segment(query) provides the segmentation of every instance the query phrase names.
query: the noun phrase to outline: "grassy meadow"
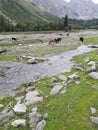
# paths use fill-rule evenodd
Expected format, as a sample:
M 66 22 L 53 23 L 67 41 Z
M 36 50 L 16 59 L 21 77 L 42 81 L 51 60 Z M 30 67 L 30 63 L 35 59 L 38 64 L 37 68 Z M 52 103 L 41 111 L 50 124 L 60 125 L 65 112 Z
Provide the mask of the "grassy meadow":
M 33 83 L 36 87 L 37 88 L 42 91 L 42 95 L 44 99 L 44 101 L 40 103 L 36 104 L 40 113 L 43 114 L 48 113 L 48 117 L 46 126 L 45 126 L 44 130 L 98 130 L 98 125 L 95 124 L 90 121 L 90 116 L 94 116 L 98 117 L 98 90 L 91 87 L 93 85 L 98 87 L 98 80 L 95 80 L 88 76 L 88 73 L 84 71 L 78 70 L 77 71 L 71 70 L 71 72 L 65 72 L 62 74 L 66 76 L 66 77 L 74 73 L 77 73 L 80 77 L 80 79 L 76 80 L 80 82 L 80 84 L 76 84 L 74 81 L 70 86 L 66 86 L 66 90 L 67 90 L 65 94 L 60 94 L 60 93 L 53 96 L 50 96 L 50 92 L 52 88 L 48 86 L 51 82 L 51 78 L 47 77 L 44 78 L 39 81 L 37 81 Z M 87 65 L 84 60 L 87 57 L 91 58 L 90 59 L 90 61 L 94 61 L 98 62 L 98 50 L 96 50 L 80 55 L 74 57 L 75 64 L 80 64 L 80 63 L 86 67 Z M 63 47 L 48 47 L 48 49 L 44 49 L 41 51 L 36 50 L 34 53 L 38 55 L 38 56 L 47 54 L 51 53 L 55 53 L 67 50 L 72 49 L 77 46 L 74 45 L 73 46 Z M 29 126 L 29 122 L 27 120 L 27 124 L 26 127 L 22 127 L 20 126 L 17 128 L 15 128 L 10 125 L 11 121 L 15 119 L 18 119 L 23 116 L 20 116 L 16 115 L 11 119 L 9 120 L 9 124 L 7 128 L 7 130 L 30 130 Z M 5 97 L 0 99 L 0 103 L 4 105 L 4 106 L 0 111 L 2 111 L 10 101 L 12 101 L 14 105 L 16 103 L 14 99 L 12 98 L 7 98 Z M 98 44 L 98 38 L 96 37 L 86 37 L 85 39 L 85 43 L 83 44 Z M 17 56 L 13 54 L 15 53 L 10 52 L 12 53 L 7 55 L 0 55 L 0 61 L 6 60 L 9 59 L 11 60 L 15 58 Z M 95 114 L 91 114 L 90 107 L 94 107 L 97 110 Z M 23 86 L 18 87 L 18 89 L 21 89 L 21 87 L 27 87 L 31 84 L 28 83 L 26 84 L 21 85 Z M 0 130 L 5 130 L 5 126 L 3 123 L 0 127 Z M 18 96 L 25 95 L 25 93 L 20 93 L 19 95 L 15 95 Z M 30 110 L 30 108 L 28 108 L 27 112 L 31 111 Z M 58 80 L 57 83 L 61 82 L 62 81 Z M 32 50 L 32 55 L 34 55 Z M 11 109 L 10 107 L 8 111 Z

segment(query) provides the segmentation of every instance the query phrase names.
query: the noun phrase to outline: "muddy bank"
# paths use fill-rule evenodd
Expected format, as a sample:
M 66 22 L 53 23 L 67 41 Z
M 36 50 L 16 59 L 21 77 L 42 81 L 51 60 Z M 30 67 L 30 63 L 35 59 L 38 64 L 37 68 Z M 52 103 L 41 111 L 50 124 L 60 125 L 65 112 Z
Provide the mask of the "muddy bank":
M 62 72 L 66 72 L 70 71 L 70 70 L 73 65 L 73 61 L 71 61 L 72 57 L 92 50 L 92 48 L 89 48 L 85 45 L 79 46 L 76 50 L 66 51 L 62 53 L 57 54 L 49 56 L 44 57 L 48 59 L 45 62 L 33 65 L 29 65 L 21 63 L 9 62 L 1 62 L 0 65 L 0 71 L 1 71 L 3 75 L 0 76 L 0 96 L 2 96 L 6 94 L 9 91 L 15 87 L 16 87 L 24 83 L 28 82 L 33 81 L 40 77 L 42 78 L 46 76 L 51 76 L 59 74 Z

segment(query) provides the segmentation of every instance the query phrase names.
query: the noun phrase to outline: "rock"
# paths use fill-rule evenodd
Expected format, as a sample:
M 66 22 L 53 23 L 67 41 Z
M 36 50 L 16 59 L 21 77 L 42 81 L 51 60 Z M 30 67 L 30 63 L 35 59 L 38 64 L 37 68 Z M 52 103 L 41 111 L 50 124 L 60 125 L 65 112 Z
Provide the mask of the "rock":
M 92 88 L 98 90 L 98 86 L 94 85 L 93 84 Z
M 30 87 L 26 88 L 26 92 L 29 92 L 35 90 L 35 86 Z
M 17 127 L 21 125 L 21 126 L 25 126 L 26 124 L 26 120 L 22 119 L 18 119 L 20 120 L 16 120 L 11 123 L 11 124 L 13 127 Z
M 75 84 L 78 84 L 76 85 L 80 84 L 80 81 L 75 81 Z
M 87 67 L 89 68 L 86 68 L 85 72 L 89 72 L 87 73 L 92 72 L 92 68 L 91 67 Z
M 13 110 L 10 111 L 10 112 L 2 114 L 0 114 L 0 122 L 6 119 L 6 118 L 10 118 L 14 116 Z
M 58 75 L 60 76 L 58 78 L 63 81 L 67 81 L 67 80 L 66 76 L 62 75 Z
M 48 113 L 46 113 L 45 115 L 44 113 L 43 119 L 47 119 L 48 117 Z
M 30 127 L 33 128 L 35 127 L 37 123 L 41 120 L 42 116 L 42 115 L 37 112 L 33 112 L 29 114 L 30 123 Z
M 96 71 L 96 63 L 91 66 L 92 71 Z
M 37 106 L 36 108 L 35 106 L 34 109 L 33 107 L 31 111 L 33 112 L 37 112 L 38 110 Z
M 87 64 L 90 65 L 96 64 L 95 63 L 95 61 L 91 61 Z
M 58 93 L 63 87 L 63 85 L 58 85 L 54 86 L 50 93 L 50 95 L 54 95 Z
M 0 104 L 0 108 L 4 107 L 4 105 Z
M 67 90 L 65 89 L 60 92 L 61 94 L 65 94 Z
M 36 130 L 43 130 L 46 124 L 46 122 L 47 121 L 44 120 L 40 121 L 37 125 Z
M 28 61 L 29 64 L 37 64 L 37 60 L 34 58 L 30 59 Z
M 98 79 L 98 72 L 92 72 L 88 75 L 94 79 Z
M 13 109 L 15 113 L 20 114 L 26 113 L 26 105 L 24 104 L 16 104 Z
M 87 47 L 92 48 L 98 48 L 98 45 L 90 45 Z
M 91 107 L 90 109 L 92 114 L 96 113 L 96 109 Z
M 74 80 L 75 79 L 79 79 L 80 78 L 77 74 L 73 74 L 69 76 L 68 77 L 68 78 Z
M 29 92 L 26 94 L 25 103 L 27 105 L 35 104 L 37 102 L 43 101 L 43 97 L 41 97 L 39 92 L 36 90 L 35 91 Z
M 71 68 L 75 71 L 80 70 L 84 71 L 85 67 L 81 64 L 77 64 L 79 65 L 75 65 Z
M 90 118 L 91 122 L 98 124 L 98 117 L 95 117 L 91 116 Z
M 51 83 L 53 83 L 57 82 L 57 78 L 52 77 L 54 78 L 51 79 Z

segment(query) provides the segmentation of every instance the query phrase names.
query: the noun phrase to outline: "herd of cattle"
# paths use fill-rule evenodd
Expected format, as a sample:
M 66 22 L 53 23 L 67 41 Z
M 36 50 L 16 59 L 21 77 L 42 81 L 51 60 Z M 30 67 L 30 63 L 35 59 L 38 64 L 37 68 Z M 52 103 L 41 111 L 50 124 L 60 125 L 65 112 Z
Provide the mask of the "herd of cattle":
M 56 44 L 61 42 L 62 40 L 62 38 L 58 37 L 60 38 L 51 39 L 48 44 L 51 45 L 51 44 L 55 44 L 56 42 Z M 83 43 L 84 42 L 84 38 L 83 37 L 79 37 L 79 41 Z M 17 41 L 17 38 L 13 37 L 12 36 L 12 41 Z M 43 41 L 39 39 L 38 42 L 39 40 L 42 44 L 43 42 Z M 67 36 L 69 36 L 69 33 L 67 33 Z

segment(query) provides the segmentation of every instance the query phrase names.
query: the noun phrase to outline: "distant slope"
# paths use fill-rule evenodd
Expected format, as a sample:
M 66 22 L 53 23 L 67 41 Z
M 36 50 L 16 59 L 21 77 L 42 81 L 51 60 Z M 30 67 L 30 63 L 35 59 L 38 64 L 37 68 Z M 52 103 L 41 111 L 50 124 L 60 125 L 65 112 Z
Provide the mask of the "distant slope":
M 57 16 L 62 18 L 63 17 L 66 15 L 68 15 L 69 18 L 75 19 L 79 19 L 86 20 L 91 19 L 98 18 L 98 4 L 95 4 L 91 1 L 93 0 L 69 0 L 71 1 L 67 3 L 65 0 L 28 0 L 26 1 L 32 2 L 37 6 L 42 9 L 52 14 L 53 15 Z
M 47 22 L 58 19 L 58 18 L 53 16 L 49 14 L 44 12 L 33 4 L 32 4 L 27 1 L 23 0 L 0 0 L 0 15 L 1 15 L 11 22 L 13 24 L 20 23 L 24 24 L 32 22 L 32 23 L 41 22 Z

